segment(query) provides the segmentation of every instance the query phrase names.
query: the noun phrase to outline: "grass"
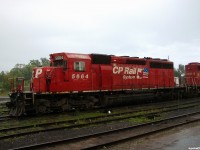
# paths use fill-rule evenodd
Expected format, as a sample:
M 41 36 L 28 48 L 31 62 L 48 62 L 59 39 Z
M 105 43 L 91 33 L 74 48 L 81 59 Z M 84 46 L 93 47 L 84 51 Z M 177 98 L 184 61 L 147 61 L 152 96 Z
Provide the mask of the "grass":
M 128 122 L 133 123 L 145 123 L 151 121 L 151 120 L 145 117 L 138 117 L 136 118 L 132 118 L 128 119 Z
M 163 118 L 160 116 L 156 116 L 152 118 L 151 119 L 147 117 L 140 117 L 132 118 L 128 119 L 128 122 L 133 123 L 147 123 L 153 121 L 157 121 Z
M 88 112 L 86 113 L 82 112 L 84 113 L 79 113 L 79 114 L 75 116 L 68 114 L 57 114 L 50 116 L 45 116 L 29 118 L 24 120 L 18 119 L 20 120 L 15 119 L 9 120 L 5 122 L 1 122 L 0 127 L 0 129 L 8 128 L 10 127 L 25 126 L 32 125 L 36 127 L 38 123 L 39 124 L 53 122 L 60 121 L 77 120 L 77 123 L 80 123 L 85 122 L 82 119 L 90 117 L 101 116 L 103 115 L 103 113 L 97 112 L 90 113 Z
M 60 114 L 56 116 L 51 116 L 48 118 L 47 116 L 37 117 L 39 118 L 34 118 L 23 120 L 14 120 L 3 122 L 0 125 L 0 129 L 12 127 L 23 126 L 33 125 L 33 127 L 32 128 L 16 130 L 14 131 L 9 131 L 4 133 L 0 133 L 0 136 L 10 135 L 18 133 L 22 133 L 27 132 L 40 130 L 45 128 L 37 126 L 37 124 L 46 123 L 56 121 L 73 120 L 76 118 L 77 120 L 76 124 L 82 124 L 87 123 L 87 120 L 83 119 L 91 116 L 101 115 L 101 113 L 97 112 L 94 113 L 78 113 L 80 114 L 76 116 L 72 116 L 65 114 Z M 66 127 L 72 124 L 67 123 L 63 123 L 61 124 L 55 124 L 48 126 L 51 127 Z
M 18 119 L 9 120 L 5 122 L 1 122 L 0 127 L 0 129 L 12 127 L 22 126 L 35 125 L 35 127 L 39 124 L 53 122 L 64 121 L 73 120 L 77 120 L 77 124 L 82 124 L 87 122 L 86 118 L 102 116 L 109 116 L 105 119 L 113 118 L 114 117 L 108 115 L 107 113 L 103 113 L 99 111 L 95 111 L 91 112 L 76 112 L 75 114 L 72 112 L 57 114 L 48 116 L 48 115 L 36 117 L 29 118 L 24 120 L 21 119 L 17 120 Z M 144 111 L 142 111 L 134 113 L 123 115 L 115 116 L 114 118 L 118 118 L 129 117 L 139 115 L 143 115 L 157 111 L 156 110 L 155 108 L 154 110 Z M 111 114 L 115 114 L 121 112 L 123 111 L 121 110 L 119 110 L 119 112 L 116 110 Z M 68 125 L 67 123 L 66 125 Z
M 0 91 L 0 96 L 2 96 L 7 97 L 9 92 L 10 91 L 2 91 L 1 93 Z
M 0 106 L 0 111 L 5 111 L 9 109 L 5 106 L 0 105 L 2 106 Z
M 57 114 L 48 116 L 48 115 L 37 117 L 27 118 L 29 119 L 24 120 L 18 119 L 20 120 L 10 120 L 5 122 L 1 122 L 0 127 L 0 129 L 5 128 L 19 126 L 33 125 L 37 126 L 37 124 L 47 123 L 55 121 L 64 121 L 73 120 L 77 120 L 77 124 L 83 123 L 84 122 L 88 120 L 83 120 L 90 117 L 104 116 L 108 115 L 99 111 L 95 111 L 93 112 L 78 112 L 74 113 L 72 112 Z M 156 109 L 152 109 L 152 110 L 136 112 L 136 113 L 129 114 L 125 115 L 117 116 L 114 118 L 121 118 L 127 116 L 127 117 L 129 116 L 144 115 L 150 113 L 156 112 L 157 111 Z M 147 120 L 148 122 L 147 118 L 141 118 L 141 120 L 137 120 L 137 118 L 135 118 L 131 121 L 143 121 Z M 123 110 L 119 110 L 119 112 L 116 109 L 112 114 L 118 113 L 121 112 Z M 107 117 L 108 120 L 111 117 Z M 0 111 L 1 113 L 1 108 Z M 111 118 L 113 118 L 112 116 Z
M 86 119 L 90 117 L 105 116 L 110 116 L 106 113 L 104 113 L 100 111 L 92 111 L 90 112 L 73 112 L 63 113 L 52 115 L 47 115 L 36 117 L 29 118 L 24 120 L 20 118 L 18 121 L 18 119 L 14 119 L 3 122 L 0 123 L 0 129 L 8 128 L 12 127 L 23 126 L 33 125 L 34 126 L 32 129 L 28 129 L 29 131 L 31 130 L 35 130 L 40 128 L 42 127 L 38 127 L 37 124 L 47 123 L 51 122 L 64 121 L 73 120 L 77 120 L 76 124 L 83 124 L 88 122 L 91 121 Z M 107 121 L 108 120 L 114 118 L 132 117 L 132 118 L 124 120 L 125 121 L 136 124 L 141 123 L 145 123 L 162 119 L 162 118 L 165 114 L 162 114 L 163 116 L 151 116 L 147 117 L 143 116 L 139 117 L 133 117 L 139 115 L 143 115 L 151 113 L 158 111 L 159 110 L 155 108 L 147 111 L 141 111 L 129 114 L 116 116 L 114 117 L 111 116 L 106 118 Z M 65 122 L 67 123 L 57 124 L 51 125 L 51 127 L 56 126 L 68 126 L 72 124 Z M 116 110 L 117 109 L 113 110 L 112 114 L 115 114 L 120 112 L 124 112 L 122 109 Z M 129 110 L 128 109 L 124 111 L 126 112 Z M 13 131 L 16 132 L 17 134 L 17 131 Z M 104 121 L 105 119 L 105 118 L 103 119 Z

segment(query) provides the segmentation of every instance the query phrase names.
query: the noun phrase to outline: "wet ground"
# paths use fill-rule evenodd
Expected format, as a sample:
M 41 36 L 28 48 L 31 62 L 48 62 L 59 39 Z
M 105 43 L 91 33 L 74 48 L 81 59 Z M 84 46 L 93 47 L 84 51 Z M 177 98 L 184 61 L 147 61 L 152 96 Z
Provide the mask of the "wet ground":
M 120 149 L 127 150 L 200 150 L 200 122 L 198 123 L 192 124 L 182 127 L 177 128 L 169 131 L 167 131 L 150 136 L 136 140 L 134 140 L 119 144 L 115 146 L 109 147 L 105 147 L 102 149 L 118 150 L 122 150 Z

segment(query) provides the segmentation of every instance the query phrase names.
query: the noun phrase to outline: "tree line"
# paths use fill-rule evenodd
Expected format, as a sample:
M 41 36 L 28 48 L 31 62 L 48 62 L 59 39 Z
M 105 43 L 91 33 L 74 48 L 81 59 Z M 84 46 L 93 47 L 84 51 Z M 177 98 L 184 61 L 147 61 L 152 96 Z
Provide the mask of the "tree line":
M 32 76 L 32 72 L 34 67 L 44 66 L 48 66 L 50 65 L 50 61 L 46 58 L 40 58 L 40 60 L 29 60 L 31 61 L 27 64 L 16 64 L 10 71 L 6 72 L 2 71 L 0 74 L 0 93 L 4 93 L 9 91 L 10 89 L 10 83 L 9 79 L 12 78 L 20 77 L 24 77 L 25 81 L 25 87 L 29 87 L 30 81 Z M 179 77 L 180 79 L 184 77 L 185 71 L 185 66 L 181 64 L 180 64 L 177 69 L 175 67 L 174 70 L 174 76 Z
M 47 58 L 40 58 L 40 60 L 29 60 L 31 61 L 27 64 L 16 64 L 10 71 L 6 72 L 2 71 L 0 74 L 0 93 L 8 92 L 10 89 L 10 79 L 13 78 L 15 79 L 17 77 L 24 77 L 25 83 L 25 88 L 27 85 L 27 87 L 29 86 L 32 75 L 32 72 L 34 67 L 45 66 L 49 66 L 50 62 Z

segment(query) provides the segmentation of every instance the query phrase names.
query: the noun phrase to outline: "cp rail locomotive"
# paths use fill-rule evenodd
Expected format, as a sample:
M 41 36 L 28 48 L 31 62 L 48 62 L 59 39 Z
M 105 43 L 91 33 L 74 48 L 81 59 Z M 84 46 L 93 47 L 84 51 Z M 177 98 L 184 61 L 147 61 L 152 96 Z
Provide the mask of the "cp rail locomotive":
M 9 94 L 11 101 L 7 103 L 7 107 L 9 107 L 11 116 L 19 116 L 31 113 L 44 113 L 54 111 L 67 111 L 76 108 L 82 108 L 87 109 L 127 103 L 142 99 L 154 99 L 169 98 L 171 99 L 183 96 L 189 93 L 193 95 L 198 94 L 200 85 L 200 63 L 191 63 L 186 66 L 186 81 L 183 87 L 174 83 L 174 75 L 173 62 L 165 59 L 142 58 L 125 56 L 120 56 L 97 54 L 58 53 L 50 54 L 50 66 L 40 67 L 34 68 L 30 87 L 30 91 L 24 91 L 24 78 L 20 77 L 16 78 L 16 86 L 14 86 L 14 78 L 11 83 L 11 92 Z

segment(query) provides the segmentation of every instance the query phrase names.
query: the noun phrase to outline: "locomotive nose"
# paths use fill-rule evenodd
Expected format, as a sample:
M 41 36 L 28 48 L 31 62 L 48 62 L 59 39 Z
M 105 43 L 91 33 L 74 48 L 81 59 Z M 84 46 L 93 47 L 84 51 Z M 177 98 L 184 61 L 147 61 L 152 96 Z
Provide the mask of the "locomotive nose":
M 41 67 L 37 68 L 34 68 L 33 77 L 34 78 L 45 78 L 50 79 L 52 77 L 53 73 L 53 68 L 49 67 Z

